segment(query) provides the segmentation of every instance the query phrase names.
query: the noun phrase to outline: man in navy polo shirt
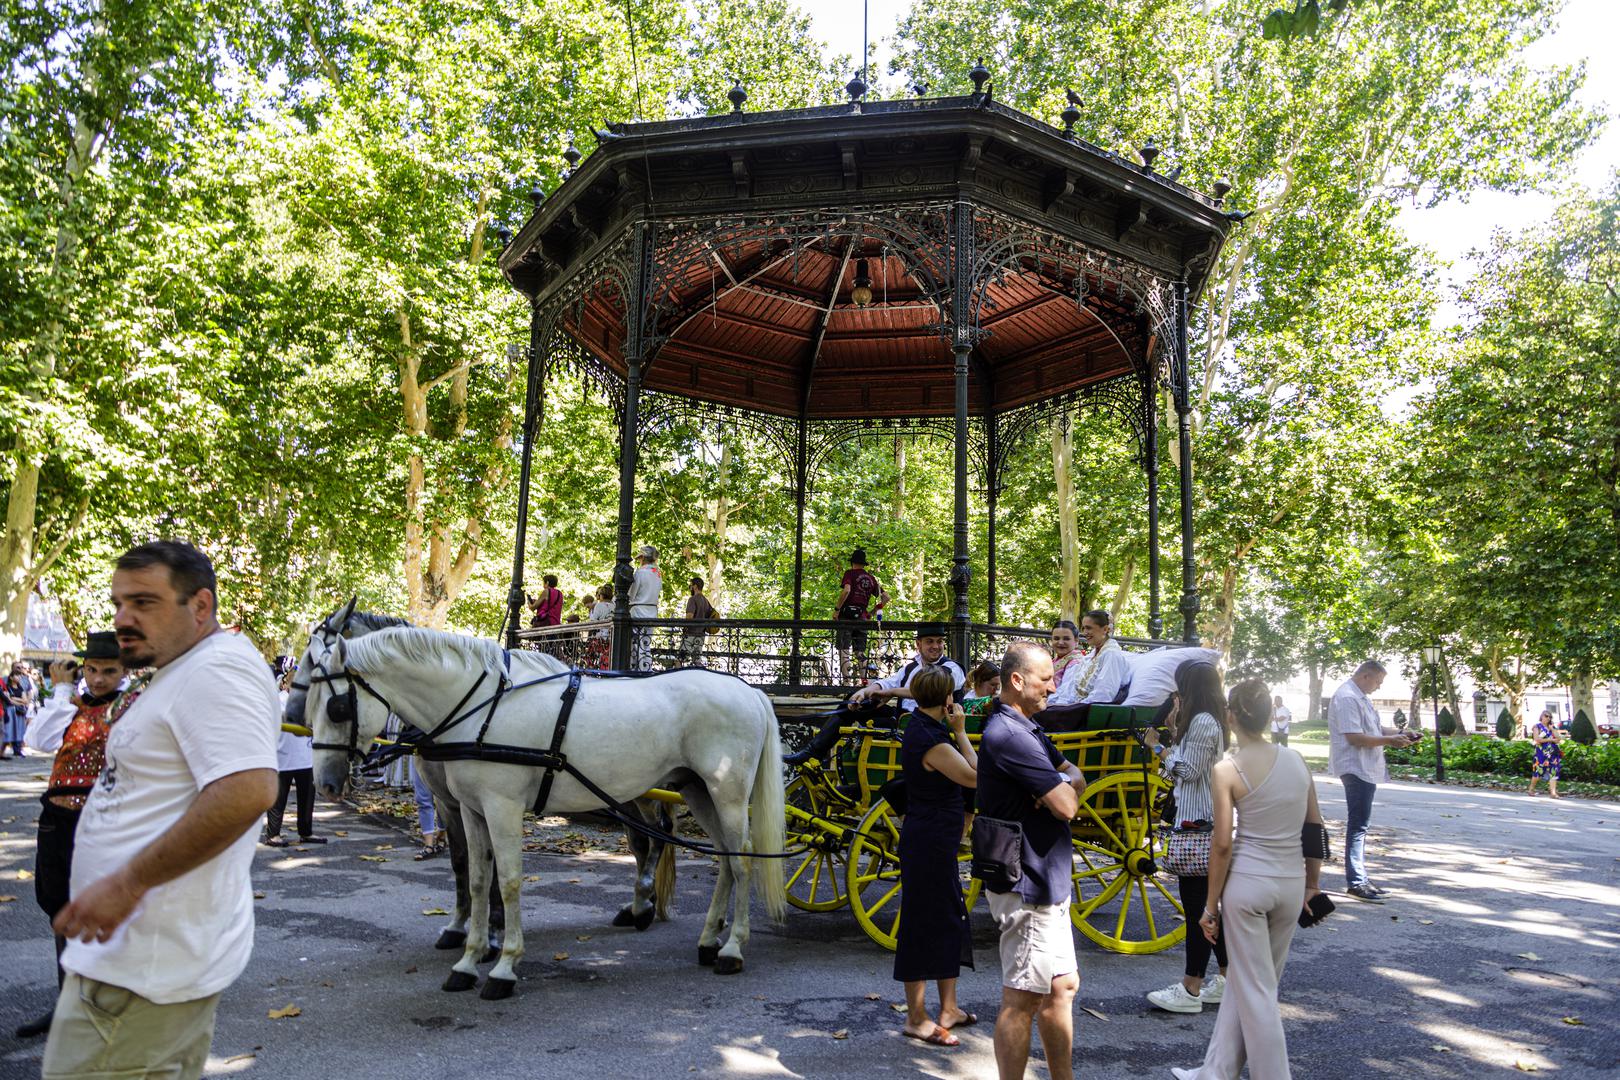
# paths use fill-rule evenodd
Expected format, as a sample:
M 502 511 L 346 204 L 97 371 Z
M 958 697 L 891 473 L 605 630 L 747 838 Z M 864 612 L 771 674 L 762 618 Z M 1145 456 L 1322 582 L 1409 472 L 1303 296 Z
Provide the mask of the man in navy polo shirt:
M 1040 712 L 1054 687 L 1051 655 L 1040 645 L 1020 641 L 1009 647 L 1002 662 L 1002 691 L 984 728 L 979 752 L 977 806 L 979 814 L 1022 824 L 1022 878 L 1007 892 L 989 894 L 989 907 L 999 926 L 1003 994 L 994 1034 L 995 1055 L 1001 1080 L 1022 1080 L 1029 1055 L 1031 1022 L 1038 1027 L 1052 1080 L 1072 1080 L 1073 999 L 1079 985 L 1069 910 L 1073 867 L 1070 827 L 1085 780 L 1029 718 Z

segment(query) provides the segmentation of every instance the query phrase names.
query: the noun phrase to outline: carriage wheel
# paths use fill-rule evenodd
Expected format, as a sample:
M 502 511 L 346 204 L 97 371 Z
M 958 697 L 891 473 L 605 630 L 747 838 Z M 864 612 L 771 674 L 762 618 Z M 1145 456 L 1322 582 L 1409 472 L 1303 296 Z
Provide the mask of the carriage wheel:
M 878 800 L 862 819 L 851 842 L 848 863 L 848 898 L 857 922 L 873 941 L 891 951 L 896 948 L 901 902 L 900 865 L 898 851 L 901 818 L 885 800 Z M 966 908 L 971 912 L 982 892 L 981 881 L 969 876 L 970 852 L 964 847 L 958 855 Z
M 1087 787 L 1080 797 L 1073 843 L 1076 859 L 1071 920 L 1080 933 L 1107 950 L 1127 954 L 1148 954 L 1166 949 L 1185 939 L 1187 928 L 1179 898 L 1165 883 L 1170 877 L 1158 870 L 1156 859 L 1163 856 L 1163 842 L 1156 829 L 1158 810 L 1173 785 L 1155 772 L 1147 774 L 1144 798 L 1144 776 L 1138 771 L 1116 772 Z
M 819 912 L 836 910 L 848 903 L 843 862 L 843 840 L 830 830 L 819 828 L 799 815 L 790 811 L 787 818 L 786 837 L 788 850 L 804 847 L 804 853 L 787 861 L 787 901 L 801 910 Z M 828 811 L 819 792 L 800 777 L 793 780 L 785 791 L 786 805 L 810 815 L 823 816 Z

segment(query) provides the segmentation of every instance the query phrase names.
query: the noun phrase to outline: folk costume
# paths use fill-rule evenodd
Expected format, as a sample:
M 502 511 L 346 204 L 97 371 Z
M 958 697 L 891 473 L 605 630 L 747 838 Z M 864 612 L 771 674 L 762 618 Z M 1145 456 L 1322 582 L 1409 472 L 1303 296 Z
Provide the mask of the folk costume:
M 138 687 L 98 697 L 88 693 L 75 697 L 71 683 L 56 686 L 51 699 L 41 708 L 26 731 L 26 743 L 37 751 L 55 753 L 38 825 L 34 877 L 36 902 L 51 921 L 70 900 L 70 879 L 76 832 L 83 805 L 104 768 L 106 741 L 117 702 L 119 714 L 139 695 Z M 87 648 L 74 654 L 82 659 L 117 660 L 120 652 L 113 632 L 90 633 Z M 19 1037 L 30 1037 L 49 1029 L 50 1014 L 19 1028 Z M 55 940 L 58 959 L 67 941 L 59 935 Z M 64 975 L 58 963 L 57 974 L 59 987 Z

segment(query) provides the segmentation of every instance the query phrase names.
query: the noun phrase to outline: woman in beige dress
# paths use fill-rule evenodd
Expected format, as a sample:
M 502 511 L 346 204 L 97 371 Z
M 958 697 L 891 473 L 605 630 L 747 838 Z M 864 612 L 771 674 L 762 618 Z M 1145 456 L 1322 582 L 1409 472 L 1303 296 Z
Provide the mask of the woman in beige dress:
M 1237 1080 L 1246 1062 L 1251 1080 L 1291 1080 L 1286 1043 L 1278 1002 L 1278 987 L 1291 941 L 1304 907 L 1317 892 L 1320 860 L 1303 857 L 1302 833 L 1307 822 L 1322 825 L 1312 777 L 1299 752 L 1266 741 L 1271 712 L 1271 693 L 1261 679 L 1241 682 L 1229 695 L 1226 722 L 1237 739 L 1238 749 L 1210 772 L 1215 824 L 1211 845 L 1208 903 L 1198 919 L 1199 928 L 1211 942 L 1223 930 L 1229 961 L 1228 978 L 1217 1022 L 1203 1064 L 1195 1069 L 1172 1068 L 1176 1080 Z

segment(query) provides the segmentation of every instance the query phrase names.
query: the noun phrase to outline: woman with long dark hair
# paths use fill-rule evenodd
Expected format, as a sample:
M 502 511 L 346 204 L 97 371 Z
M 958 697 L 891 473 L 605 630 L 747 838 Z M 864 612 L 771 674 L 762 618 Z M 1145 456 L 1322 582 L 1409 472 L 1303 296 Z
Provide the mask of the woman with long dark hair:
M 1215 812 L 1209 782 L 1212 769 L 1228 745 L 1228 734 L 1221 721 L 1226 707 L 1220 672 L 1211 664 L 1193 661 L 1176 670 L 1176 687 L 1169 716 L 1171 740 L 1163 744 L 1156 730 L 1148 727 L 1143 740 L 1160 758 L 1164 772 L 1174 780 L 1175 819 L 1171 842 L 1179 861 L 1169 867 L 1177 873 L 1182 904 L 1189 923 L 1204 909 L 1208 894 L 1208 855 Z M 1146 995 L 1150 1004 L 1162 1010 L 1180 1013 L 1200 1013 L 1206 1004 L 1219 1004 L 1224 994 L 1227 957 L 1224 941 L 1218 934 L 1212 943 L 1190 927 L 1185 940 L 1186 965 L 1181 980 Z M 1217 963 L 1217 973 L 1206 981 L 1205 976 L 1212 950 Z

